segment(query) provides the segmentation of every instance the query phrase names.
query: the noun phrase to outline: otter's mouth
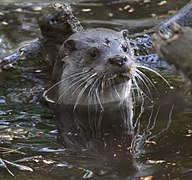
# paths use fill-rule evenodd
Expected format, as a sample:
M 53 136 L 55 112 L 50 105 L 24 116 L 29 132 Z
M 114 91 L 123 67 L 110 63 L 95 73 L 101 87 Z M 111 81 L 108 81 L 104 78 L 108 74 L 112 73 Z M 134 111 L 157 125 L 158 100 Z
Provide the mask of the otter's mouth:
M 131 75 L 128 73 L 123 73 L 119 74 L 116 74 L 112 76 L 107 78 L 108 80 L 121 79 L 130 80 L 131 79 Z
M 107 78 L 108 83 L 109 82 L 114 82 L 112 83 L 116 85 L 126 83 L 131 79 L 131 75 L 127 73 L 120 73 L 122 74 L 117 74 Z

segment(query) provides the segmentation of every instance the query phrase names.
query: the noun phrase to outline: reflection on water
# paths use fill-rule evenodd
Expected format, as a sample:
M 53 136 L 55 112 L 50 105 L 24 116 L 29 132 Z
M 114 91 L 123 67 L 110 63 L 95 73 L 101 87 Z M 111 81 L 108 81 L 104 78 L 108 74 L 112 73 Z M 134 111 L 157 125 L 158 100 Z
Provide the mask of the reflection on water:
M 192 155 L 191 151 L 192 121 L 192 105 L 191 90 L 187 88 L 177 74 L 164 74 L 174 89 L 170 89 L 163 81 L 154 75 L 148 74 L 156 86 L 158 93 L 151 86 L 152 100 L 146 97 L 144 105 L 140 99 L 138 99 L 135 107 L 134 125 L 134 135 L 125 138 L 126 146 L 122 146 L 119 141 L 114 141 L 114 137 L 107 137 L 110 145 L 108 149 L 102 147 L 98 148 L 98 153 L 92 153 L 85 151 L 78 153 L 68 149 L 64 149 L 57 143 L 57 132 L 55 124 L 55 117 L 53 113 L 47 105 L 40 103 L 42 94 L 50 78 L 50 72 L 43 71 L 34 73 L 21 72 L 11 69 L 0 74 L 0 149 L 1 157 L 3 161 L 7 160 L 7 166 L 18 179 L 34 178 L 45 179 L 55 179 L 59 177 L 66 179 L 72 178 L 77 179 L 85 178 L 102 179 L 125 179 L 125 175 L 130 179 L 136 179 L 145 176 L 152 176 L 156 179 L 172 179 L 176 178 L 185 179 L 191 179 L 192 175 Z M 148 28 L 157 24 L 166 17 L 169 10 L 176 10 L 187 2 L 187 1 L 169 1 L 164 5 L 157 5 L 157 1 L 146 3 L 147 1 L 112 1 L 99 1 L 83 3 L 79 2 L 74 3 L 73 7 L 77 15 L 86 27 L 94 27 L 98 26 L 109 27 L 117 30 L 127 28 L 132 32 L 137 32 L 143 29 Z M 6 1 L 1 1 L 0 12 L 0 56 L 13 51 L 17 48 L 19 43 L 36 38 L 39 34 L 36 18 L 38 17 L 41 4 L 37 3 L 27 3 L 7 4 Z M 1 178 L 8 179 L 12 176 L 5 168 L 1 168 Z M 26 166 L 33 169 L 26 168 L 20 169 L 15 165 L 8 163 L 9 162 Z M 17 151 L 11 151 L 4 148 L 16 149 Z M 145 86 L 146 95 L 150 96 Z

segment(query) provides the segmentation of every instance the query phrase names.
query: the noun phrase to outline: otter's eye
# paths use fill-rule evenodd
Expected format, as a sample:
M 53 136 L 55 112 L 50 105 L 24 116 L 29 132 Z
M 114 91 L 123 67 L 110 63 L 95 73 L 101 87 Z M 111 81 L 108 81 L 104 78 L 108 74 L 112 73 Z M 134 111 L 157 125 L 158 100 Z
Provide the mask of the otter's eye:
M 95 59 L 96 58 L 99 56 L 99 49 L 95 47 L 94 47 L 90 49 L 90 54 L 91 58 Z
M 127 45 L 123 45 L 121 46 L 124 52 L 128 52 L 128 46 Z

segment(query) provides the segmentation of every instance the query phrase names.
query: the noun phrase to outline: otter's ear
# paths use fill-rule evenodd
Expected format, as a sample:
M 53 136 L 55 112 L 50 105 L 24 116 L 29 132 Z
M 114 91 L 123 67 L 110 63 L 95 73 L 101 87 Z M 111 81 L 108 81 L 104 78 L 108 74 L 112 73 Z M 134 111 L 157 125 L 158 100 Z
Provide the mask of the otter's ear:
M 71 53 L 72 52 L 75 50 L 76 50 L 76 44 L 74 40 L 70 39 L 65 42 L 64 43 L 64 49 Z
M 68 40 L 66 40 L 62 45 L 60 49 L 58 54 L 57 61 L 59 62 L 63 61 L 63 58 L 67 55 L 71 54 L 76 48 L 75 41 L 70 39 Z

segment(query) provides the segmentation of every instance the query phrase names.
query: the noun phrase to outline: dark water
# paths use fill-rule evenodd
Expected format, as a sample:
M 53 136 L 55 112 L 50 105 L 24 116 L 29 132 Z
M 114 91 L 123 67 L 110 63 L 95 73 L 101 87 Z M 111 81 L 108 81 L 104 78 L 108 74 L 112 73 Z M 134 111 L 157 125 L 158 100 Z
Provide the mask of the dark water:
M 59 178 L 66 179 L 140 179 L 147 177 L 151 179 L 192 179 L 192 104 L 191 89 L 187 87 L 178 74 L 172 73 L 166 73 L 160 71 L 174 88 L 171 88 L 159 78 L 156 75 L 147 73 L 156 86 L 158 93 L 151 87 L 151 91 L 153 95 L 153 102 L 149 101 L 146 97 L 144 106 L 137 106 L 134 121 L 138 128 L 135 135 L 132 140 L 133 148 L 129 155 L 125 154 L 125 159 L 121 158 L 118 164 L 114 166 L 105 163 L 101 157 L 83 152 L 79 155 L 69 150 L 64 150 L 57 142 L 57 131 L 55 126 L 54 115 L 52 111 L 47 106 L 40 103 L 41 97 L 49 81 L 51 73 L 48 71 L 38 71 L 34 73 L 22 72 L 12 69 L 0 73 L 0 149 L 1 157 L 15 177 L 15 179 L 55 179 Z M 83 1 L 73 2 L 73 8 L 85 27 L 109 27 L 118 30 L 126 28 L 132 33 L 139 32 L 154 26 L 158 24 L 169 16 L 168 14 L 177 10 L 189 1 L 169 0 L 163 5 L 159 5 L 164 1 L 138 1 L 134 0 L 120 1 L 105 1 Z M 12 0 L 9 4 L 4 0 L 0 2 L 0 56 L 11 53 L 24 41 L 29 41 L 39 36 L 39 30 L 37 24 L 37 19 L 42 6 L 44 6 L 50 1 L 32 2 L 20 1 L 16 3 Z M 1 167 L 0 172 L 1 179 L 13 179 L 12 175 L 5 168 Z M 6 162 L 5 160 L 29 167 L 22 170 Z M 8 148 L 18 150 L 14 152 L 3 148 Z M 134 173 L 130 169 L 138 169 Z

